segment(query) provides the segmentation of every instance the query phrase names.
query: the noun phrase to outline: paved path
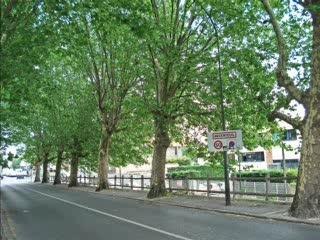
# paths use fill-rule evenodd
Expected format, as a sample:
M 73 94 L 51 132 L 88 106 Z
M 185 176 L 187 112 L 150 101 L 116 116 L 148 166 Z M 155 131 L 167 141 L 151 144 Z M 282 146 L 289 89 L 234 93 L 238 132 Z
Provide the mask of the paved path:
M 15 232 L 18 240 L 51 240 L 56 239 L 81 240 L 87 239 L 98 240 L 102 239 L 115 240 L 145 240 L 175 239 L 194 240 L 202 239 L 223 240 L 249 240 L 265 238 L 272 240 L 278 239 L 303 240 L 318 240 L 320 235 L 320 227 L 300 224 L 276 222 L 235 216 L 163 205 L 152 202 L 146 202 L 107 195 L 81 191 L 74 191 L 48 185 L 34 184 L 21 184 L 19 185 L 6 185 L 1 187 L 1 196 L 4 207 L 12 221 Z

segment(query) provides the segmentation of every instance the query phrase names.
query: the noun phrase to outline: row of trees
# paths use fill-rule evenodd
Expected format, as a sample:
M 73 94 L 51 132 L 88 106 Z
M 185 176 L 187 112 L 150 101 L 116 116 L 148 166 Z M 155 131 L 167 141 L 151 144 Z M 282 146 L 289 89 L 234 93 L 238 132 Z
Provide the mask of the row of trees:
M 250 148 L 258 145 L 269 146 L 274 144 L 271 137 L 277 126 L 275 119 L 282 119 L 301 131 L 304 140 L 296 194 L 290 211 L 293 216 L 304 217 L 320 216 L 320 179 L 317 169 L 320 165 L 320 132 L 319 23 L 319 0 L 282 2 L 265 0 L 253 2 L 212 0 L 182 1 L 178 0 L 122 1 L 23 1 L 8 0 L 2 1 L 1 24 L 1 97 L 2 114 L 1 146 L 2 150 L 12 143 L 23 143 L 25 147 L 25 156 L 37 169 L 36 181 L 40 181 L 40 165 L 44 164 L 42 182 L 48 182 L 48 163 L 53 160 L 56 164 L 55 184 L 61 183 L 61 168 L 67 160 L 71 167 L 70 186 L 76 186 L 79 166 L 99 173 L 98 190 L 108 189 L 108 166 L 124 166 L 130 163 L 141 164 L 153 150 L 151 189 L 147 197 L 159 197 L 165 194 L 165 174 L 166 152 L 172 141 L 180 142 L 199 154 L 204 150 L 200 140 L 208 129 L 220 129 L 220 116 L 221 90 L 223 94 L 228 129 L 243 128 L 245 145 Z M 283 109 L 294 110 L 298 102 L 307 110 L 304 119 L 286 114 Z M 221 73 L 223 90 L 219 77 Z M 257 134 L 267 130 L 267 134 Z M 204 153 L 209 158 L 215 157 Z

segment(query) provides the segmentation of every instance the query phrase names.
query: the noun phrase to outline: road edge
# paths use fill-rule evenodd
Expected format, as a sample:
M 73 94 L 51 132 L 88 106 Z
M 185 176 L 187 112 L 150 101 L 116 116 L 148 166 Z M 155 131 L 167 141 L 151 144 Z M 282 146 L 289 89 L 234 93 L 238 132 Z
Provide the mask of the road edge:
M 1 202 L 1 210 L 0 208 L 1 214 L 0 212 L 1 218 L 1 239 L 6 240 L 16 240 L 16 237 L 14 229 L 13 224 L 6 210 L 2 207 L 3 205 Z

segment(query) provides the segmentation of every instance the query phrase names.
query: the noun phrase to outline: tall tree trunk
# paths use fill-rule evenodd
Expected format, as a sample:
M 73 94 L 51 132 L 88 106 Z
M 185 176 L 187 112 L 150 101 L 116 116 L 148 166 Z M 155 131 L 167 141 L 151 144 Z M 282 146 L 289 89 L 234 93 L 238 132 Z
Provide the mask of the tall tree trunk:
M 152 198 L 160 197 L 166 195 L 165 179 L 165 175 L 166 153 L 168 148 L 170 144 L 170 140 L 168 132 L 168 123 L 164 117 L 160 116 L 155 116 L 155 138 L 154 149 L 152 165 L 151 187 L 147 197 Z
M 78 185 L 78 180 L 77 178 L 78 174 L 78 170 L 79 160 L 78 153 L 74 152 L 72 155 L 71 162 L 71 167 L 70 165 L 71 170 L 69 183 L 68 186 L 70 187 L 74 187 Z
M 99 168 L 98 179 L 99 177 L 98 185 L 96 189 L 96 191 L 100 191 L 104 189 L 109 189 L 108 178 L 108 167 L 109 153 L 111 142 L 111 140 L 112 134 L 108 132 L 106 126 L 102 126 L 102 132 L 100 141 L 99 152 Z
M 303 137 L 303 143 L 296 191 L 293 202 L 290 209 L 291 216 L 302 218 L 309 218 L 320 217 L 320 173 L 319 175 L 320 167 L 320 12 L 312 14 L 313 20 L 313 43 L 312 66 L 312 79 L 309 103 L 307 109 L 307 115 L 306 124 L 304 125 L 302 137 Z M 317 0 L 316 2 L 320 3 L 320 1 Z
M 71 164 L 70 168 L 71 168 L 69 184 L 68 185 L 69 187 L 73 187 L 78 185 L 78 178 L 77 180 L 78 172 L 78 167 L 80 160 L 80 156 L 82 156 L 82 148 L 81 143 L 80 143 L 78 138 L 76 137 L 74 137 L 73 142 L 73 148 L 71 154 Z
M 40 167 L 41 163 L 39 160 L 35 165 L 35 170 L 36 168 L 35 173 L 35 178 L 34 182 L 40 182 L 41 181 L 40 176 Z
M 43 168 L 42 183 L 47 183 L 49 182 L 49 178 L 48 167 L 49 161 L 48 156 L 49 158 L 49 153 L 45 153 L 44 156 L 43 164 Z
M 63 152 L 64 152 L 63 148 L 61 148 L 58 150 L 57 157 L 56 167 L 55 176 L 54 183 L 53 183 L 54 185 L 59 184 L 61 184 L 61 169 L 63 158 Z

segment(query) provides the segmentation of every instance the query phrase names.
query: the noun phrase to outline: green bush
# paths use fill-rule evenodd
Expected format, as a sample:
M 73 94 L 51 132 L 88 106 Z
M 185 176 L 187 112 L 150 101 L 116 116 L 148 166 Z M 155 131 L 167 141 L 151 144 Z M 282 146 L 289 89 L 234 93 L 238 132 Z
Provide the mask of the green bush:
M 286 176 L 289 178 L 297 178 L 298 176 L 298 169 L 291 169 L 286 172 Z
M 202 178 L 213 177 L 217 177 L 219 178 L 224 176 L 224 173 L 223 166 L 218 166 L 213 168 L 213 167 L 205 165 L 203 166 L 193 166 L 187 165 L 189 166 L 182 166 L 173 168 L 169 168 L 168 171 L 167 177 L 174 178 L 174 179 L 195 178 Z
M 190 165 L 191 163 L 191 159 L 189 159 L 185 157 L 181 157 L 179 158 L 178 158 L 167 160 L 167 163 L 175 163 L 179 165 L 179 166 L 183 166 Z
M 261 181 L 265 181 L 265 177 L 269 174 L 271 178 L 280 178 L 284 177 L 283 171 L 281 170 L 258 170 L 256 171 L 245 171 L 241 172 L 241 177 L 246 178 L 261 178 Z M 298 170 L 296 169 L 291 169 L 286 172 L 286 175 L 289 180 L 287 181 L 290 182 L 294 181 L 295 178 L 297 178 L 298 172 Z M 236 174 L 236 177 L 240 177 L 240 173 L 238 171 Z M 271 180 L 272 182 L 276 182 L 278 180 Z M 251 180 L 246 180 L 249 181 Z M 256 181 L 258 180 L 253 180 Z

